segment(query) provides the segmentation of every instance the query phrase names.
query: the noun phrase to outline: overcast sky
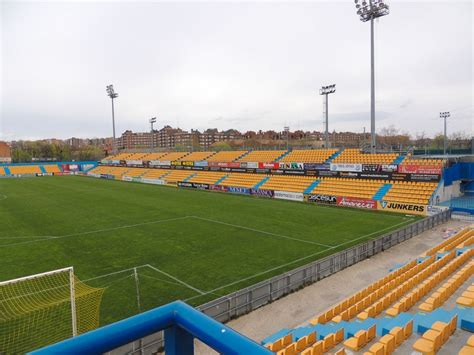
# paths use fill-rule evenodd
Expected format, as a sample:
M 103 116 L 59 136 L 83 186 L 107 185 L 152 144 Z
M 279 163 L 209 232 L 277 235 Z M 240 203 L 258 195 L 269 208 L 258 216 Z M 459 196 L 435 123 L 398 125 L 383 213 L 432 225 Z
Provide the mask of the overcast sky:
M 149 129 L 148 118 L 158 116 L 158 128 L 166 124 L 187 129 L 211 128 L 248 130 L 269 129 L 281 131 L 286 124 L 292 129 L 322 130 L 322 97 L 317 94 L 321 85 L 337 83 L 337 91 L 329 100 L 330 130 L 363 132 L 363 127 L 370 131 L 370 25 L 359 20 L 352 0 L 296 2 L 67 2 L 1 1 L 1 88 L 0 139 L 95 137 L 111 136 L 111 105 L 105 91 L 106 84 L 113 84 L 120 97 L 116 100 L 116 122 L 118 135 L 125 130 L 144 131 Z M 414 134 L 424 131 L 429 136 L 442 131 L 441 111 L 452 111 L 448 130 L 473 133 L 473 8 L 472 1 L 412 1 L 390 0 L 390 15 L 382 18 L 376 23 L 376 129 L 393 125 Z

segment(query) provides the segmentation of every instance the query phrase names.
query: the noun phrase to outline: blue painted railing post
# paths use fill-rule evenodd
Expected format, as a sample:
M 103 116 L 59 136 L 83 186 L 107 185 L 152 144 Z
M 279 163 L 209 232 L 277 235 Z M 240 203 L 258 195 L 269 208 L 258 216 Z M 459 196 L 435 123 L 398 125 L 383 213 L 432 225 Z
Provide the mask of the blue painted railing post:
M 165 329 L 165 354 L 176 355 L 190 355 L 194 354 L 194 340 L 192 335 L 185 330 L 178 326 L 174 325 L 172 327 Z

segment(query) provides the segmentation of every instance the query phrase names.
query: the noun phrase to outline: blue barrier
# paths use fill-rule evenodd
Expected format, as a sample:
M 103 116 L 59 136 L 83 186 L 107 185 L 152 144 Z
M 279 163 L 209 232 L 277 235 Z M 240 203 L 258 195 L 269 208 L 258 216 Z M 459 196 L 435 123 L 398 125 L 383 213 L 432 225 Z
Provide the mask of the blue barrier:
M 193 338 L 198 339 L 220 353 L 229 354 L 272 354 L 272 352 L 250 339 L 213 319 L 181 301 L 176 301 L 171 303 L 78 336 L 32 352 L 30 354 L 38 355 L 51 354 L 102 354 L 162 330 L 165 330 L 165 353 L 172 355 L 186 355 L 194 353 Z

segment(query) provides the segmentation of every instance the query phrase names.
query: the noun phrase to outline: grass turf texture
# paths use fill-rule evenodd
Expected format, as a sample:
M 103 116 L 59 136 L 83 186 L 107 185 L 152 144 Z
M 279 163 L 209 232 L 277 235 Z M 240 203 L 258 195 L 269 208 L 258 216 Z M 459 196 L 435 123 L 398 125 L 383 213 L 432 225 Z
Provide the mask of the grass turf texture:
M 44 178 L 0 179 L 0 281 L 74 265 L 76 276 L 93 286 L 107 287 L 101 307 L 101 323 L 105 324 L 138 313 L 133 267 L 148 265 L 138 268 L 141 312 L 179 298 L 186 300 L 191 304 L 197 305 L 359 243 L 410 223 L 416 219 L 404 215 L 315 205 L 245 196 L 81 177 L 42 177 Z

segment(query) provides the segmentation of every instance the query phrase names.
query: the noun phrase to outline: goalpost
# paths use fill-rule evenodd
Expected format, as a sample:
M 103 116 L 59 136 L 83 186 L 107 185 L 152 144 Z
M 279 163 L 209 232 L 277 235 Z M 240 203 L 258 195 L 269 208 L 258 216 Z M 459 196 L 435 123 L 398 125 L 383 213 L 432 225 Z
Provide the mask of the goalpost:
M 24 353 L 77 335 L 97 328 L 99 324 L 99 309 L 104 289 L 91 287 L 84 284 L 75 276 L 73 267 L 69 267 L 52 271 L 0 282 L 0 354 Z

